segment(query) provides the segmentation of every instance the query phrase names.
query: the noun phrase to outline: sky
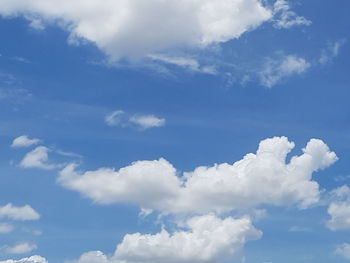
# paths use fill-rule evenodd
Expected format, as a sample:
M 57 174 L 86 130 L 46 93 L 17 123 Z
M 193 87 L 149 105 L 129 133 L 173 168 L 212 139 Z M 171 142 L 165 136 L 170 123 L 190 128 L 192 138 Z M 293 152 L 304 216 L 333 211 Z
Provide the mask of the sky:
M 350 61 L 348 1 L 286 0 L 105 0 L 0 0 L 0 215 L 0 263 L 304 263 L 350 263 L 350 109 L 349 105 Z

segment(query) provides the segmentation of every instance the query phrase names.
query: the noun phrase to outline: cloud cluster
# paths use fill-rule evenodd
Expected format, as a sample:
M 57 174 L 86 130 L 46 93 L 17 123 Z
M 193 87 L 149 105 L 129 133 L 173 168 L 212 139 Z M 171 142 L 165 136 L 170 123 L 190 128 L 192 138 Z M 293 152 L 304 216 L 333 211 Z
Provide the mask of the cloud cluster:
M 350 229 L 350 189 L 348 186 L 344 185 L 344 186 L 338 188 L 332 191 L 331 193 L 333 201 L 330 204 L 328 208 L 328 214 L 329 214 L 331 218 L 327 221 L 327 225 L 331 230 L 335 230 Z
M 257 230 L 253 227 L 249 218 L 236 219 L 229 217 L 225 219 L 221 219 L 213 215 L 206 215 L 192 218 L 187 221 L 185 227 L 189 230 L 177 231 L 171 234 L 165 230 L 153 235 L 143 235 L 139 233 L 131 234 L 126 235 L 123 240 L 117 247 L 115 253 L 112 257 L 108 257 L 99 251 L 93 251 L 83 254 L 77 262 L 80 263 L 105 263 L 109 262 L 114 263 L 207 263 L 226 262 L 238 255 L 246 242 L 250 240 L 255 240 L 261 238 L 261 232 Z
M 296 205 L 301 208 L 305 208 L 318 202 L 320 193 L 318 183 L 312 180 L 313 172 L 328 167 L 337 160 L 335 153 L 330 151 L 326 144 L 320 140 L 312 139 L 303 150 L 303 155 L 291 157 L 290 163 L 286 163 L 287 154 L 293 149 L 294 143 L 288 141 L 287 137 L 275 137 L 261 142 L 256 153 L 247 154 L 243 159 L 232 164 L 223 163 L 210 167 L 199 167 L 178 177 L 176 169 L 165 159 L 150 161 L 138 161 L 117 171 L 107 168 L 102 168 L 95 171 L 77 172 L 75 163 L 68 165 L 61 171 L 58 180 L 66 188 L 77 191 L 97 203 L 107 204 L 114 203 L 130 203 L 138 205 L 145 211 L 156 210 L 164 214 L 175 213 L 187 213 L 202 214 L 212 212 L 225 212 L 234 210 L 252 208 L 263 205 Z
M 44 258 L 40 256 L 37 255 L 29 257 L 25 258 L 23 258 L 18 260 L 14 260 L 10 259 L 11 260 L 0 261 L 0 263 L 48 263 L 48 261 Z
M 135 126 L 143 130 L 151 128 L 160 127 L 165 125 L 166 120 L 163 118 L 156 117 L 155 115 L 133 114 L 133 115 L 121 110 L 117 110 L 110 113 L 105 116 L 105 123 L 109 126 L 117 126 L 124 127 Z
M 284 79 L 290 77 L 294 75 L 299 75 L 303 73 L 309 69 L 311 65 L 308 61 L 303 58 L 293 55 L 284 55 L 276 59 L 272 58 L 267 58 L 263 68 L 260 73 L 260 81 L 263 86 L 270 88 L 282 81 Z
M 165 1 L 157 0 L 140 1 L 136 0 L 107 0 L 102 3 L 98 0 L 77 0 L 73 1 L 67 0 L 56 1 L 52 0 L 3 0 L 0 7 L 0 15 L 7 16 L 22 16 L 31 21 L 32 26 L 41 29 L 45 23 L 54 23 L 59 25 L 70 33 L 70 41 L 76 42 L 82 39 L 92 42 L 113 59 L 117 59 L 121 57 L 141 57 L 156 52 L 179 47 L 203 47 L 237 38 L 244 33 L 255 28 L 272 17 L 272 11 L 265 7 L 260 0 L 169 0 Z

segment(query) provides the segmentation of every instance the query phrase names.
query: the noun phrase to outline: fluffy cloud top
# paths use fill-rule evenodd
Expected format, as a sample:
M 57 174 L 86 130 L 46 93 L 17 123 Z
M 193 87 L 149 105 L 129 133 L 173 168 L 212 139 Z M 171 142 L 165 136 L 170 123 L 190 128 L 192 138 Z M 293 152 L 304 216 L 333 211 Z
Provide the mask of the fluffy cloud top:
M 270 88 L 272 87 L 284 79 L 294 75 L 298 75 L 304 73 L 312 65 L 303 58 L 297 56 L 291 55 L 286 55 L 288 56 L 283 56 L 277 59 L 268 58 L 265 62 L 264 67 L 260 73 L 261 80 L 261 84 L 265 86 Z
M 17 260 L 9 259 L 11 260 L 0 261 L 0 263 L 48 263 L 48 261 L 44 258 L 40 256 L 37 255 L 29 257 L 25 258 L 24 258 Z
M 272 11 L 265 7 L 260 0 L 219 0 L 215 1 L 209 0 L 150 0 L 146 1 L 130 0 L 107 0 L 102 3 L 98 0 L 63 0 L 59 1 L 53 0 L 1 0 L 0 14 L 4 16 L 23 16 L 31 21 L 31 25 L 35 28 L 41 29 L 46 22 L 56 23 L 68 30 L 71 35 L 70 40 L 84 39 L 94 43 L 114 60 L 124 56 L 131 57 L 143 56 L 156 52 L 178 47 L 201 47 L 216 43 L 225 42 L 231 39 L 237 38 L 245 32 L 255 28 L 272 17 Z
M 56 166 L 48 163 L 48 153 L 50 149 L 44 146 L 40 146 L 25 155 L 20 164 L 21 167 L 26 168 L 35 168 L 48 170 L 56 168 Z
M 186 224 L 187 231 L 177 231 L 171 234 L 165 230 L 153 235 L 144 235 L 139 233 L 126 235 L 123 240 L 117 247 L 115 253 L 112 257 L 108 257 L 99 251 L 94 251 L 83 254 L 78 261 L 80 263 L 105 263 L 109 262 L 120 263 L 208 263 L 225 262 L 231 259 L 239 253 L 247 241 L 261 238 L 261 232 L 255 229 L 248 218 L 234 219 L 230 217 L 223 220 L 212 215 L 191 218 Z
M 117 203 L 130 203 L 139 205 L 144 210 L 155 210 L 165 213 L 197 213 L 202 214 L 210 212 L 221 212 L 251 208 L 265 204 L 276 205 L 297 205 L 301 208 L 305 208 L 319 201 L 319 185 L 311 179 L 313 172 L 328 167 L 337 160 L 336 154 L 330 151 L 326 144 L 320 140 L 314 139 L 309 141 L 302 155 L 292 157 L 290 162 L 286 163 L 287 154 L 293 149 L 294 143 L 288 141 L 287 137 L 275 137 L 261 142 L 256 154 L 251 153 L 246 155 L 243 159 L 232 164 L 223 163 L 210 167 L 198 167 L 192 172 L 187 172 L 178 178 L 176 169 L 165 159 L 151 161 L 138 161 L 117 171 L 113 169 L 103 168 L 93 171 L 82 173 L 76 171 L 76 165 L 70 164 L 61 171 L 58 180 L 65 187 L 77 191 L 90 198 L 95 202 L 104 204 Z
M 40 141 L 39 139 L 35 138 L 31 139 L 27 136 L 25 134 L 14 139 L 12 143 L 11 147 L 15 148 L 24 147 L 28 147 L 39 143 Z
M 6 246 L 0 247 L 0 251 L 1 251 L 7 254 L 23 254 L 28 253 L 38 248 L 37 247 L 35 244 L 32 244 L 25 242 L 21 243 L 19 243 L 13 246 Z
M 343 186 L 341 187 L 336 189 L 332 191 L 332 197 L 334 200 L 330 204 L 328 209 L 328 213 L 331 217 L 327 223 L 328 228 L 332 229 L 330 230 L 350 229 L 350 188 L 347 186 Z
M 0 206 L 0 218 L 5 218 L 24 221 L 25 220 L 36 220 L 40 218 L 40 216 L 33 208 L 28 205 L 27 205 L 20 207 L 16 207 L 11 204 L 8 204 L 4 206 Z

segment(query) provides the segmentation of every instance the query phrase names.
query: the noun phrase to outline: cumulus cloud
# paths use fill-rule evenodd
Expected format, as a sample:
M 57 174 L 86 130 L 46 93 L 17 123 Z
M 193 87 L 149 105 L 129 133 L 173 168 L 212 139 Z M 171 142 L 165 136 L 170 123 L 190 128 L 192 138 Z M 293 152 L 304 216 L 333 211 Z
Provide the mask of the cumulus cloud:
M 40 143 L 40 139 L 35 138 L 31 139 L 26 135 L 22 135 L 14 139 L 11 145 L 11 147 L 16 148 L 23 147 L 27 147 Z
M 0 223 L 0 234 L 6 234 L 12 232 L 14 228 L 11 224 L 7 223 Z
M 164 159 L 149 161 L 138 161 L 118 170 L 102 168 L 95 171 L 77 172 L 75 163 L 68 165 L 59 173 L 58 182 L 68 189 L 77 191 L 97 203 L 105 204 L 118 203 L 130 203 L 138 205 L 146 211 L 155 210 L 165 214 L 174 213 L 195 213 L 202 214 L 210 212 L 221 212 L 251 208 L 263 205 L 296 205 L 300 208 L 306 208 L 318 202 L 320 194 L 318 183 L 312 180 L 313 172 L 328 167 L 337 160 L 336 154 L 330 151 L 327 145 L 320 140 L 314 139 L 310 140 L 304 149 L 302 155 L 292 157 L 290 162 L 286 163 L 287 154 L 294 148 L 294 143 L 288 141 L 287 137 L 275 137 L 261 142 L 256 153 L 247 154 L 243 159 L 232 164 L 224 163 L 215 165 L 211 167 L 198 167 L 194 171 L 184 173 L 180 178 L 174 167 Z
M 11 203 L 4 206 L 0 206 L 0 218 L 6 218 L 15 220 L 19 220 L 23 221 L 28 220 L 36 220 L 40 218 L 40 216 L 31 206 L 27 205 L 20 207 L 13 206 Z
M 312 22 L 304 17 L 300 16 L 298 16 L 295 12 L 291 10 L 291 8 L 289 4 L 286 0 L 277 0 L 274 5 L 274 13 L 275 17 L 274 26 L 277 28 L 290 28 L 294 26 L 307 25 L 305 26 L 311 25 Z
M 50 149 L 44 146 L 39 146 L 33 150 L 25 155 L 20 164 L 21 167 L 26 168 L 35 168 L 47 170 L 53 169 L 57 167 L 57 165 L 51 164 L 48 163 L 48 153 Z
M 266 61 L 260 73 L 260 78 L 261 84 L 265 86 L 270 88 L 277 84 L 284 79 L 290 77 L 294 75 L 299 75 L 305 72 L 312 65 L 308 61 L 303 58 L 293 55 L 287 55 L 281 57 L 277 59 L 270 58 L 266 59 Z
M 19 243 L 13 246 L 8 246 L 8 245 L 0 247 L 0 251 L 1 251 L 7 254 L 25 254 L 37 249 L 37 245 L 25 242 L 21 243 Z
M 149 115 L 140 114 L 136 114 L 132 115 L 121 110 L 116 110 L 106 115 L 105 120 L 106 124 L 110 126 L 118 126 L 122 127 L 135 126 L 141 129 L 146 129 L 164 126 L 166 121 L 164 118 L 160 118 L 156 116 L 151 114 Z
M 170 0 L 166 1 L 154 0 L 143 1 L 133 0 L 108 1 L 90 0 L 78 0 L 74 1 L 66 0 L 57 1 L 53 0 L 3 0 L 0 9 L 0 14 L 4 16 L 22 16 L 31 21 L 31 26 L 41 29 L 44 23 L 56 23 L 69 32 L 71 41 L 76 42 L 80 39 L 88 40 L 93 43 L 113 59 L 117 59 L 121 57 L 137 57 L 178 47 L 203 47 L 237 38 L 246 32 L 255 28 L 272 17 L 272 11 L 265 7 L 260 0 L 219 0 L 215 1 L 207 0 Z
M 244 246 L 247 241 L 259 239 L 262 233 L 253 227 L 249 218 L 236 219 L 229 217 L 225 219 L 221 219 L 213 215 L 206 215 L 192 218 L 187 221 L 185 226 L 188 230 L 177 231 L 172 234 L 163 229 L 161 232 L 153 235 L 137 233 L 126 235 L 123 240 L 117 247 L 116 251 L 112 257 L 108 257 L 99 251 L 93 251 L 83 254 L 77 262 L 80 263 L 109 263 L 157 263 L 207 263 L 226 262 L 237 256 Z
M 338 188 L 332 191 L 331 193 L 333 201 L 330 204 L 328 208 L 328 214 L 329 214 L 331 218 L 327 221 L 327 225 L 329 229 L 333 230 L 350 229 L 350 189 L 348 186 L 344 185 L 344 186 Z
M 36 255 L 34 256 L 33 256 L 16 260 L 11 259 L 3 261 L 0 261 L 0 263 L 48 263 L 48 261 L 44 258 L 40 256 Z
M 347 259 L 350 259 L 350 244 L 345 243 L 337 247 L 335 253 Z

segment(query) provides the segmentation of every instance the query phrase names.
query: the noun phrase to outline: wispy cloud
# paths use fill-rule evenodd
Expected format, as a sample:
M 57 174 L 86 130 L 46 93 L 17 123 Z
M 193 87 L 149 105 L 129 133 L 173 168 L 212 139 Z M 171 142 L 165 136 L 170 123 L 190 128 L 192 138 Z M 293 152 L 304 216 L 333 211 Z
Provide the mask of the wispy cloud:
M 321 55 L 319 59 L 319 63 L 324 65 L 330 62 L 339 55 L 339 54 L 341 47 L 347 42 L 344 40 L 339 40 L 341 41 L 331 42 L 333 43 L 328 43 L 327 47 L 323 49 Z
M 270 88 L 282 81 L 284 79 L 290 77 L 294 75 L 299 75 L 303 73 L 309 69 L 311 65 L 307 60 L 301 57 L 294 55 L 283 55 L 276 58 L 267 58 L 260 73 L 260 80 L 262 85 Z
M 302 16 L 298 16 L 295 12 L 291 10 L 290 4 L 285 0 L 277 0 L 274 5 L 274 26 L 279 29 L 284 28 L 290 28 L 294 26 L 299 26 L 303 25 L 306 26 L 311 25 L 311 21 Z
M 152 114 L 133 114 L 127 113 L 121 110 L 117 110 L 110 113 L 105 116 L 105 121 L 108 126 L 116 126 L 125 127 L 134 126 L 141 129 L 146 129 L 164 126 L 166 121 L 164 118 L 160 118 Z

